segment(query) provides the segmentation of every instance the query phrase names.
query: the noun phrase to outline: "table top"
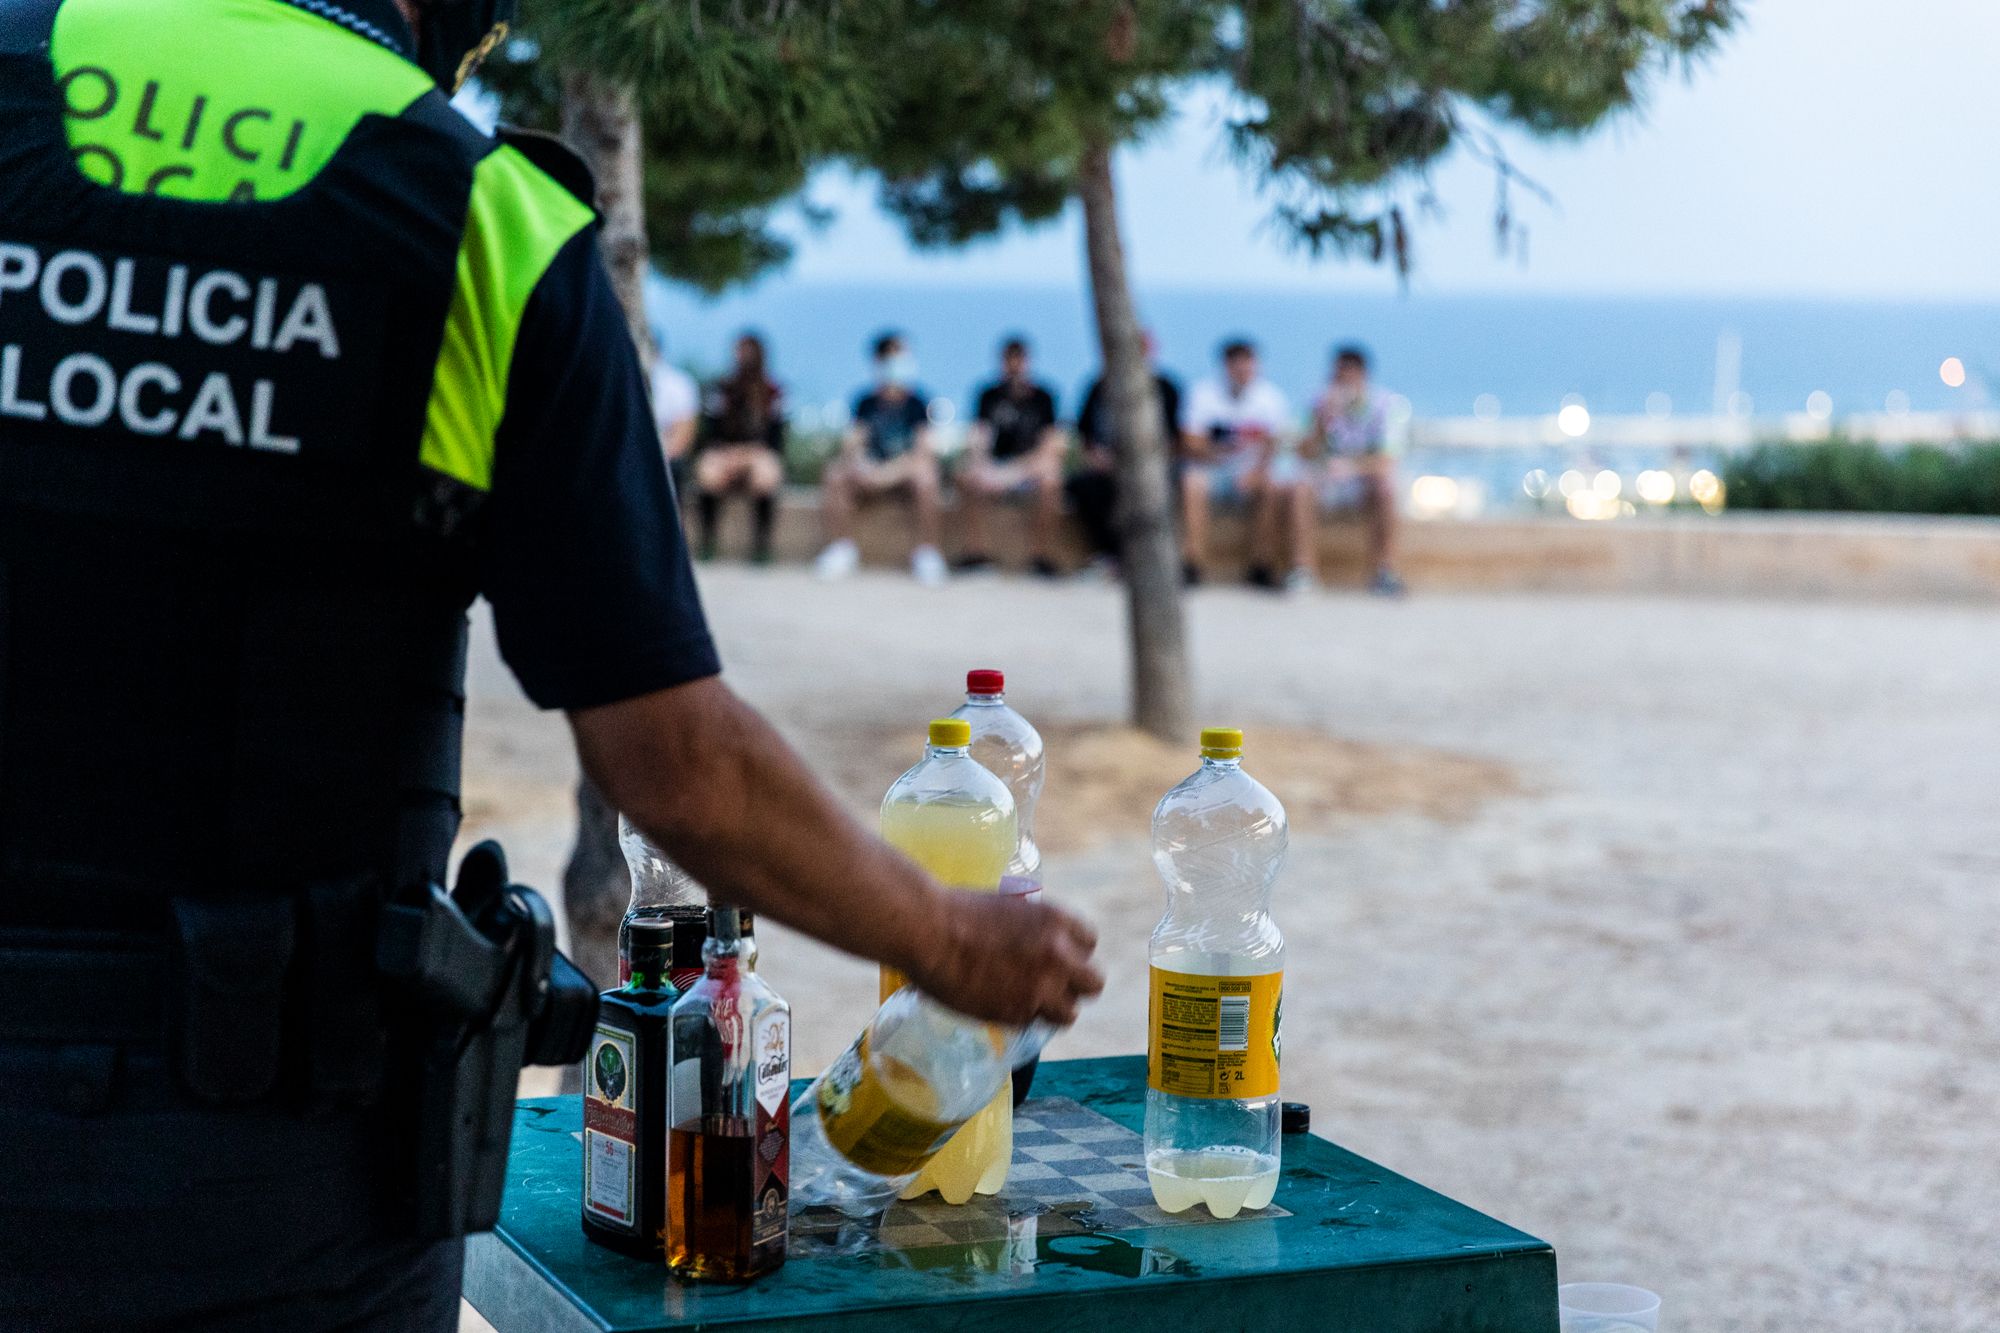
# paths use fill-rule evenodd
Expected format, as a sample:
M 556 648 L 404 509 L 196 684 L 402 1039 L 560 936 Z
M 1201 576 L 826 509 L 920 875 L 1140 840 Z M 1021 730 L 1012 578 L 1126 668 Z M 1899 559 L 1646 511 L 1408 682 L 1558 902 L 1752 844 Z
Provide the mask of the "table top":
M 786 1267 L 749 1285 L 694 1286 L 585 1240 L 579 1226 L 580 1098 L 523 1100 L 517 1107 L 506 1200 L 498 1229 L 468 1242 L 465 1296 L 502 1333 L 550 1330 L 638 1331 L 723 1327 L 737 1333 L 809 1322 L 814 1330 L 1009 1329 L 1032 1323 L 1043 1333 L 1086 1328 L 1103 1333 L 1108 1320 L 1150 1315 L 1195 1316 L 1201 1331 L 1304 1328 L 1341 1333 L 1555 1333 L 1555 1255 L 1544 1243 L 1312 1135 L 1287 1135 L 1274 1210 L 1225 1221 L 1167 1224 L 1138 1205 L 1108 1224 L 1092 1213 L 1022 1207 L 1011 1182 L 1000 1235 L 964 1241 L 835 1249 L 796 1238 Z M 1069 1100 L 1135 1133 L 1143 1126 L 1145 1063 L 1142 1057 L 1043 1062 L 1026 1116 L 1040 1103 Z M 889 1227 L 884 1235 L 940 1234 Z

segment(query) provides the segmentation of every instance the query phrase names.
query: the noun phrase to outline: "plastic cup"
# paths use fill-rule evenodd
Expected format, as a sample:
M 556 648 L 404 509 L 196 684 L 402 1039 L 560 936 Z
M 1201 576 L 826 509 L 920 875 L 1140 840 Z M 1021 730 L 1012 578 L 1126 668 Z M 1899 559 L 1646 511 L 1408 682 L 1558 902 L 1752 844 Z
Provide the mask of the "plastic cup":
M 1657 1294 L 1639 1287 L 1612 1283 L 1574 1283 L 1561 1285 L 1558 1290 L 1561 1333 L 1657 1333 L 1661 1300 Z

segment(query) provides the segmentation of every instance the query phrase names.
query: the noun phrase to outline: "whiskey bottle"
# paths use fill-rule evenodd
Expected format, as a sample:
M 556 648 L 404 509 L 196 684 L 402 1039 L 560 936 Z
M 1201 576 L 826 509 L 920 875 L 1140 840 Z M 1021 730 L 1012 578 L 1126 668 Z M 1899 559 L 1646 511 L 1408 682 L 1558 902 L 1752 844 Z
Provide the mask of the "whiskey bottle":
M 780 1267 L 786 1258 L 789 1189 L 789 1095 L 791 1042 L 789 1005 L 749 968 L 740 915 L 734 907 L 711 908 L 702 975 L 675 1006 L 671 1015 L 666 1257 L 669 1268 L 683 1278 L 742 1282 Z

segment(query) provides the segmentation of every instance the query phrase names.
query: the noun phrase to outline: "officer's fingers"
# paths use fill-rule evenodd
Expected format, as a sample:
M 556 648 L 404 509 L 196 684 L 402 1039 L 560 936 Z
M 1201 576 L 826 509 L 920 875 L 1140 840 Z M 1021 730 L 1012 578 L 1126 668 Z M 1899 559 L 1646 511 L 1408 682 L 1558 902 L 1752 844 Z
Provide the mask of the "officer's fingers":
M 1095 948 L 1098 938 L 1095 928 L 1087 921 L 1081 917 L 1059 908 L 1052 907 L 1051 910 L 1073 940 L 1080 945 L 1086 955 Z
M 1051 941 L 1052 953 L 1071 990 L 1086 996 L 1094 996 L 1102 990 L 1104 982 L 1102 974 L 1092 961 L 1096 934 L 1087 924 L 1071 917 L 1066 923 L 1069 928 L 1058 933 Z
M 1038 980 L 1036 987 L 1036 1009 L 1038 1017 L 1063 1027 L 1073 1024 L 1078 1016 L 1078 1003 L 1072 990 L 1062 979 L 1045 977 Z

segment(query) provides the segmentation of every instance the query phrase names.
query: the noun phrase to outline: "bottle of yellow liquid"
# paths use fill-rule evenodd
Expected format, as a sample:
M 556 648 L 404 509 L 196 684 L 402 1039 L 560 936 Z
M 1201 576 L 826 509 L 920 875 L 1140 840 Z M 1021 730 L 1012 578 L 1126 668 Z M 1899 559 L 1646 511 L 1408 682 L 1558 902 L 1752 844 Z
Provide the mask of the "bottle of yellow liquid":
M 955 888 L 996 892 L 1017 845 L 1016 806 L 1007 785 L 969 756 L 970 726 L 962 717 L 932 721 L 923 760 L 897 780 L 885 797 L 879 818 L 882 837 L 914 860 L 942 884 Z M 909 1200 L 935 1189 L 947 1203 L 965 1203 L 975 1193 L 994 1195 L 1004 1186 L 1012 1152 L 1011 1087 L 1001 1087 L 990 1103 L 963 1125 L 900 1194 Z M 903 978 L 886 967 L 881 975 L 881 998 L 885 1000 L 903 984 Z

